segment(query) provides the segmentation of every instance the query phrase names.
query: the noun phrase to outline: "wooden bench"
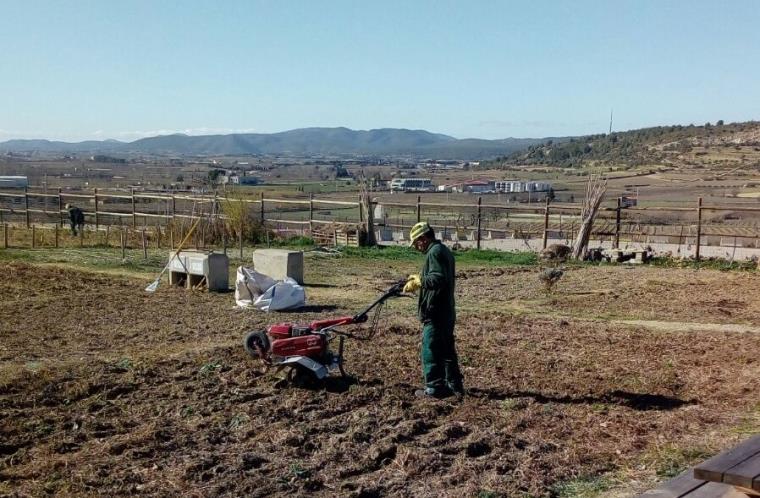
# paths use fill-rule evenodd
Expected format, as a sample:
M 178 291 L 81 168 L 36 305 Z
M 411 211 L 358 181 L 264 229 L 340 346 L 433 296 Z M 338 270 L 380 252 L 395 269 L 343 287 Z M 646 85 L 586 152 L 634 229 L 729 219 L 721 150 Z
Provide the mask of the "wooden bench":
M 694 468 L 667 482 L 658 488 L 639 495 L 640 498 L 735 498 L 760 497 L 760 435 L 752 437 L 733 448 L 709 459 Z

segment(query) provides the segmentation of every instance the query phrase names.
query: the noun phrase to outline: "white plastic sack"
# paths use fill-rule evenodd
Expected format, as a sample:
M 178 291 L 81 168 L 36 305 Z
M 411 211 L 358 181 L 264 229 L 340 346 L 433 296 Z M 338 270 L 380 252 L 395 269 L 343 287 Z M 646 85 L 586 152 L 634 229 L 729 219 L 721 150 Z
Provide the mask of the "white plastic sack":
M 268 276 L 246 267 L 241 266 L 237 269 L 235 289 L 235 300 L 238 306 L 245 307 L 252 306 L 258 297 L 262 295 L 268 289 L 276 284 L 276 280 Z
M 251 306 L 264 311 L 275 311 L 301 307 L 305 305 L 305 290 L 295 280 L 288 278 L 283 281 L 278 281 L 268 276 L 251 269 L 242 266 L 237 269 L 235 292 L 235 299 L 238 306 L 245 307 Z
M 278 282 L 265 291 L 262 295 L 258 297 L 254 303 L 255 307 L 264 311 L 274 311 L 283 310 L 301 307 L 305 305 L 305 290 L 293 279 L 288 277 L 284 281 Z

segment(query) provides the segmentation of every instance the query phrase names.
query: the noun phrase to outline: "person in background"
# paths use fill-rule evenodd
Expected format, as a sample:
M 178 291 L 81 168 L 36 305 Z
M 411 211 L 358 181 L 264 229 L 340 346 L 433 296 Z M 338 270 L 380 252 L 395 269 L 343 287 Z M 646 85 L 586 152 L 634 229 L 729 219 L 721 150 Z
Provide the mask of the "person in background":
M 464 395 L 463 376 L 459 367 L 455 343 L 454 329 L 456 320 L 454 290 L 455 292 L 455 262 L 452 252 L 436 238 L 433 230 L 426 221 L 415 224 L 410 233 L 411 246 L 426 256 L 420 275 L 410 275 L 403 292 L 414 292 L 419 290 L 418 309 L 418 317 L 423 325 L 421 357 L 425 388 L 414 393 L 418 396 L 423 397 L 443 398 L 453 395 L 460 397 Z
M 77 230 L 82 231 L 83 229 L 85 220 L 83 211 L 79 208 L 66 203 L 65 208 L 68 211 L 71 231 L 73 236 L 77 236 Z

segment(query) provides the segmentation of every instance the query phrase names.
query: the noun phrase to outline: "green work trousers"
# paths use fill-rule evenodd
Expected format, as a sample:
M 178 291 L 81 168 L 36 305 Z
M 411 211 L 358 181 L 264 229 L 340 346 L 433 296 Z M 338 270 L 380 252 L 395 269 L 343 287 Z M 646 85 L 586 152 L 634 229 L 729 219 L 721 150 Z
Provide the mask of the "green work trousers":
M 426 387 L 434 389 L 438 391 L 448 388 L 455 391 L 461 391 L 463 378 L 459 368 L 454 336 L 454 326 L 437 324 L 432 322 L 426 322 L 423 326 L 421 356 L 423 372 Z

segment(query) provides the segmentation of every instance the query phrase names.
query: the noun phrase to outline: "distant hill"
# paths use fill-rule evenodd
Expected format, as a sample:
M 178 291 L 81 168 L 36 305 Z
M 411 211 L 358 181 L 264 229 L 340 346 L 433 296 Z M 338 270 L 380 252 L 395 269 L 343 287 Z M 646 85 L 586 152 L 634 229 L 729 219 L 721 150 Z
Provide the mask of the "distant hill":
M 390 128 L 359 131 L 342 128 L 305 128 L 270 134 L 240 134 L 193 136 L 179 134 L 144 138 L 128 143 L 112 141 L 92 141 L 76 143 L 54 142 L 43 140 L 16 140 L 0 143 L 0 150 L 18 152 L 98 152 L 167 155 L 238 155 L 255 154 L 332 155 L 349 154 L 372 155 L 407 155 L 448 159 L 485 159 L 513 153 L 530 145 L 544 142 L 548 139 L 518 139 L 510 138 L 499 140 L 459 139 L 422 130 L 394 129 Z
M 531 144 L 524 149 L 488 162 L 484 167 L 504 165 L 544 165 L 571 167 L 592 163 L 607 165 L 620 164 L 632 166 L 657 164 L 696 168 L 709 166 L 749 164 L 760 156 L 760 122 L 749 122 L 725 124 L 719 121 L 715 124 L 707 123 L 701 126 L 687 125 L 660 126 L 627 131 L 573 138 L 563 142 L 549 140 L 536 144 Z
M 83 152 L 99 152 L 112 151 L 118 149 L 126 143 L 114 140 L 96 141 L 86 141 L 73 143 L 40 139 L 17 139 L 0 143 L 0 151 L 23 152 L 64 152 L 68 153 Z

